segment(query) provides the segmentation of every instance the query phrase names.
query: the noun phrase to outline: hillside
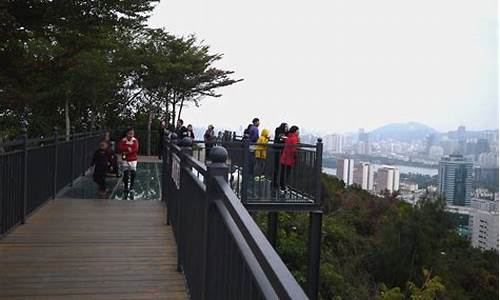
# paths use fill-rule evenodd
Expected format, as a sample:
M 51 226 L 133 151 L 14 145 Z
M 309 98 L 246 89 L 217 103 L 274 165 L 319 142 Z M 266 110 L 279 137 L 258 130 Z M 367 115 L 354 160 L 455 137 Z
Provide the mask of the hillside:
M 419 123 L 415 122 L 410 122 L 406 123 L 393 123 L 385 125 L 374 130 L 370 132 L 372 138 L 377 139 L 392 139 L 407 142 L 416 139 L 420 139 L 425 138 L 428 134 L 438 133 L 436 130 L 424 124 Z

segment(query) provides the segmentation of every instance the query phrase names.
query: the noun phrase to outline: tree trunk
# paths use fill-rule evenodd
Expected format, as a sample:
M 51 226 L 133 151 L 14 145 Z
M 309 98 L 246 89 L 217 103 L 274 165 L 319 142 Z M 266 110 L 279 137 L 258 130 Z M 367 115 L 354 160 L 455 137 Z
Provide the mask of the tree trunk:
M 147 155 L 150 156 L 151 154 L 151 129 L 153 113 L 152 112 L 152 108 L 150 108 L 148 114 L 147 134 Z
M 171 117 L 172 126 L 176 127 L 176 101 L 172 101 L 172 119 Z
M 184 104 L 184 97 L 183 97 L 180 103 L 180 105 L 178 115 L 178 120 L 181 119 L 181 115 Z
M 96 109 L 97 111 L 95 100 L 93 100 L 92 103 L 93 103 L 92 108 L 90 127 L 90 132 L 91 132 L 95 129 L 96 117 Z
M 69 107 L 69 99 L 66 99 L 65 104 L 65 117 L 66 141 L 68 141 L 71 133 L 70 130 L 70 124 Z

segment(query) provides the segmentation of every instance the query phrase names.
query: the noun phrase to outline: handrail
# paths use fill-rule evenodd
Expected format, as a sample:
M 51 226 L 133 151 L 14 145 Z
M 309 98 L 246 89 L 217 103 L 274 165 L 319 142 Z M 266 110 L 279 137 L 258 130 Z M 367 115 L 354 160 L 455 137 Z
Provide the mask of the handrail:
M 281 259 L 250 215 L 241 203 L 228 184 L 220 175 L 214 178 L 224 197 L 222 202 L 243 235 L 245 239 L 249 244 L 251 249 L 257 260 L 263 269 L 277 293 L 280 299 L 305 299 L 307 296 L 297 283 L 295 279 Z
M 167 223 L 172 225 L 177 246 L 178 260 L 178 270 L 184 272 L 192 299 L 240 299 L 243 295 L 247 298 L 278 299 L 307 299 L 307 296 L 236 195 L 227 181 L 229 168 L 226 164 L 227 152 L 224 148 L 217 146 L 210 151 L 210 164 L 206 165 L 192 157 L 192 143 L 185 141 L 176 144 L 166 138 L 163 151 L 163 164 L 162 189 L 167 207 Z M 203 175 L 202 180 L 196 173 Z
M 92 156 L 101 139 L 101 132 L 95 132 L 60 143 L 58 134 L 46 139 L 33 138 L 29 140 L 24 130 L 22 138 L 17 147 L 8 151 L 0 153 L 0 176 L 2 180 L 2 188 L 0 188 L 0 238 L 18 225 L 24 223 L 27 217 L 50 198 L 55 198 L 56 194 L 64 187 L 72 184 L 73 180 L 85 172 L 90 166 Z M 8 143 L 12 146 L 16 143 Z
M 103 134 L 106 130 L 98 130 L 93 132 L 87 131 L 89 132 L 79 132 L 73 133 L 68 136 L 64 135 L 56 135 L 54 134 L 50 135 L 27 138 L 26 141 L 21 137 L 14 140 L 10 140 L 0 143 L 0 147 L 6 148 L 11 147 L 21 147 L 25 143 L 31 147 L 35 147 L 39 146 L 42 142 L 45 145 L 53 145 L 55 141 L 60 142 L 75 140 L 79 140 L 84 139 L 88 137 Z M 30 146 L 34 144 L 36 146 Z

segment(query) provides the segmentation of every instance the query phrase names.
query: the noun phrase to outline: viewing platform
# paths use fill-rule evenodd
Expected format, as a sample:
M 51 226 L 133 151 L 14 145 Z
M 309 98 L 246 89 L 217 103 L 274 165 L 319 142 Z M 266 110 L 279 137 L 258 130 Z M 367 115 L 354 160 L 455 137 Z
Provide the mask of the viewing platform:
M 285 182 L 276 181 L 275 160 L 269 159 L 258 177 L 252 172 L 250 146 L 246 141 L 219 141 L 206 158 L 202 147 L 190 140 L 163 140 L 162 160 L 151 157 L 139 157 L 134 194 L 123 195 L 122 177 L 107 177 L 109 192 L 105 195 L 99 195 L 88 171 L 92 156 L 103 136 L 104 131 L 77 133 L 61 138 L 56 130 L 51 138 L 30 138 L 24 130 L 21 140 L 1 144 L 0 158 L 0 299 L 258 299 L 317 299 L 318 289 L 322 213 L 319 209 L 318 181 L 321 169 L 321 141 L 316 145 L 297 145 L 297 163 L 289 177 L 284 173 Z M 274 249 L 277 235 L 277 211 L 308 211 L 310 217 L 306 287 L 304 291 Z M 249 213 L 259 210 L 268 214 L 267 234 L 263 233 Z M 269 144 L 269 158 L 282 150 Z

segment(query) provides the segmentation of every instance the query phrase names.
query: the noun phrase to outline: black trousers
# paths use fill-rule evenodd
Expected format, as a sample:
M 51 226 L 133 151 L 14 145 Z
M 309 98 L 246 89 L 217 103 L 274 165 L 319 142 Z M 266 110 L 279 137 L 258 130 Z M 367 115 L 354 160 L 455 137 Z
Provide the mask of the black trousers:
M 291 166 L 281 164 L 280 173 L 280 188 L 285 189 L 286 186 L 288 182 L 292 168 Z
M 274 149 L 274 164 L 273 179 L 272 183 L 273 187 L 277 188 L 279 186 L 280 168 L 280 163 L 281 151 L 278 149 Z
M 206 145 L 205 148 L 205 161 L 211 160 L 210 159 L 210 152 L 213 147 L 214 146 L 210 146 Z
M 98 185 L 100 191 L 105 191 L 106 189 L 106 181 L 105 183 L 106 173 L 104 172 L 94 172 L 93 178 L 94 182 Z

